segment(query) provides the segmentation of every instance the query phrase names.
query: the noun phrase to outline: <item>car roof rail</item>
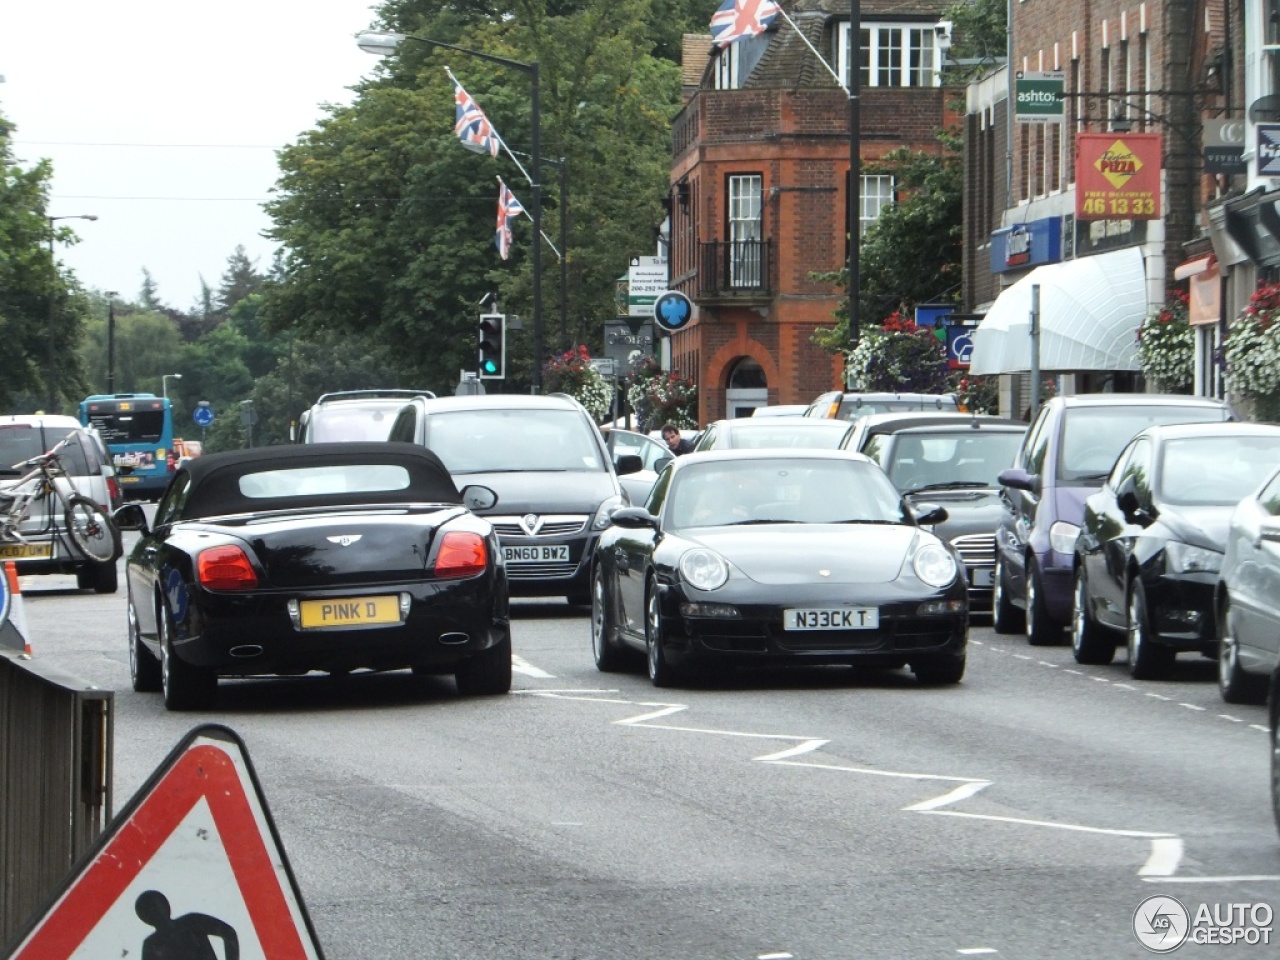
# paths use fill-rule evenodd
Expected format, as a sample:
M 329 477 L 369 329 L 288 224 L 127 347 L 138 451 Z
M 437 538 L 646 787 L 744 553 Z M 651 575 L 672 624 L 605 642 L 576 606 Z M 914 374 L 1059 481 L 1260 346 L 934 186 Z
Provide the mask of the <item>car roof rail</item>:
M 408 399 L 419 396 L 429 399 L 436 399 L 437 395 L 431 390 L 413 389 L 387 388 L 385 389 L 366 389 L 360 390 L 338 391 L 322 394 L 315 403 L 319 404 L 334 400 L 364 398 L 404 398 Z

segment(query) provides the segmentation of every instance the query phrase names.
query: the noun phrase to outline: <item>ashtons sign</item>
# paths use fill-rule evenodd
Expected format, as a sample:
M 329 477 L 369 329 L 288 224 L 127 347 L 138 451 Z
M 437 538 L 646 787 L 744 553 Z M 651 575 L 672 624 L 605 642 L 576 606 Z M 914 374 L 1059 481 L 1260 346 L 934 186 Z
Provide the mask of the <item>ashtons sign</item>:
M 1065 101 L 1063 96 L 1065 88 L 1065 73 L 1041 73 L 1019 72 L 1015 78 L 1015 118 L 1018 122 L 1039 123 L 1062 123 L 1065 118 Z
M 1081 221 L 1102 220 L 1158 220 L 1162 217 L 1160 192 L 1162 145 L 1160 134 L 1081 133 L 1076 136 L 1076 218 Z

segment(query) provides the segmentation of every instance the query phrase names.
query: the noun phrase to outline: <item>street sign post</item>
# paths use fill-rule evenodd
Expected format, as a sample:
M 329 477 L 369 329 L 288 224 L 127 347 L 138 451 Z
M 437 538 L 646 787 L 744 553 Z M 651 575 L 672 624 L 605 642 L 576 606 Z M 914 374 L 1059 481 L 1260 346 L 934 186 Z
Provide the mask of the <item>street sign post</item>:
M 627 315 L 634 316 L 647 317 L 652 315 L 653 305 L 657 298 L 668 287 L 668 261 L 663 257 L 633 257 L 628 273 Z

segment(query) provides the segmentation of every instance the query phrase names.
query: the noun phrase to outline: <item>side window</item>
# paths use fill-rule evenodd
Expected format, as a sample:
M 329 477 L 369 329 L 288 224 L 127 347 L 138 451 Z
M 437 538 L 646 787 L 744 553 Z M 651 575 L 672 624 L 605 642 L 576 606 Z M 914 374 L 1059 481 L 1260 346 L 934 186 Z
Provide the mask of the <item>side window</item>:
M 1106 482 L 1107 485 L 1113 490 L 1117 489 L 1126 474 L 1127 467 L 1133 452 L 1133 445 L 1131 444 L 1120 454 L 1113 469 Z
M 68 474 L 75 477 L 83 477 L 91 475 L 84 441 L 86 437 L 78 432 L 68 438 L 59 452 L 59 456 Z M 92 473 L 98 473 L 95 469 Z
M 1280 472 L 1261 490 L 1258 498 L 1262 509 L 1272 516 L 1280 516 Z
M 1151 496 L 1151 489 L 1150 482 L 1153 452 L 1151 442 L 1145 439 L 1140 439 L 1134 443 L 1133 448 L 1120 480 L 1122 481 L 1129 477 L 1133 478 L 1139 501 L 1145 504 L 1150 502 Z
M 407 442 L 411 443 L 416 442 L 416 409 L 412 406 L 406 406 L 398 415 L 392 427 L 388 437 L 389 441 Z
M 182 509 L 185 504 L 190 487 L 190 476 L 185 473 L 179 473 L 175 478 L 158 505 L 155 516 L 155 526 L 172 523 L 181 517 Z
M 1051 432 L 1049 425 L 1050 411 L 1047 407 L 1041 414 L 1028 437 L 1020 466 L 1030 474 L 1039 474 L 1043 473 L 1049 442 L 1049 436 Z
M 891 437 L 884 435 L 872 435 L 867 440 L 861 452 L 884 467 L 887 461 L 887 456 Z
M 717 438 L 717 431 L 714 426 L 709 428 L 704 436 L 698 443 L 697 448 L 700 451 L 705 451 L 715 449 Z
M 656 516 L 661 513 L 674 470 L 669 466 L 661 472 L 651 491 L 645 506 L 649 513 Z

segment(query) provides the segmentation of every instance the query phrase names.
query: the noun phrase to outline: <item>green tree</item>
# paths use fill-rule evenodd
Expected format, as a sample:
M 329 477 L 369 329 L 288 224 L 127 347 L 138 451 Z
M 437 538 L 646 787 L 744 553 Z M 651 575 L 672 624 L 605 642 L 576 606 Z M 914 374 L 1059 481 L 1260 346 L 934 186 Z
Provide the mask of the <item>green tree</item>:
M 227 316 L 240 301 L 252 295 L 261 294 L 266 278 L 257 270 L 257 261 L 249 258 L 243 245 L 238 245 L 227 261 L 227 267 L 222 276 L 215 300 L 216 310 L 223 316 Z
M 532 379 L 531 226 L 524 217 L 516 225 L 512 259 L 500 261 L 492 244 L 499 175 L 528 208 L 532 196 L 522 176 L 505 154 L 495 159 L 463 149 L 453 134 L 453 89 L 443 67 L 448 63 L 526 168 L 529 164 L 530 86 L 527 74 L 409 41 L 359 88 L 352 106 L 333 109 L 321 125 L 281 152 L 277 198 L 267 206 L 275 224 L 271 234 L 286 248 L 281 280 L 266 290 L 266 320 L 273 328 L 367 332 L 379 342 L 409 345 L 392 358 L 394 378 L 441 391 L 475 365 L 475 321 L 481 296 L 495 290 L 505 311 L 523 318 L 523 331 L 510 330 L 507 390 L 525 390 Z M 524 63 L 540 63 L 542 155 L 566 161 L 571 189 L 567 299 L 572 317 L 586 325 L 588 345 L 599 345 L 604 320 L 613 315 L 612 281 L 630 257 L 651 249 L 668 175 L 670 122 L 679 104 L 679 70 L 674 62 L 653 57 L 649 0 L 587 0 L 564 4 L 524 0 L 508 13 L 495 14 L 482 4 L 457 7 L 435 1 L 392 4 L 381 12 L 390 27 Z M 560 339 L 557 312 L 559 270 L 549 247 L 543 247 L 543 342 L 549 355 Z M 544 233 L 555 239 L 564 206 L 555 195 L 556 171 L 544 167 Z
M 1006 0 L 960 0 L 944 8 L 942 17 L 953 22 L 953 44 L 949 55 L 955 60 L 978 60 L 990 67 L 995 65 L 997 60 L 1006 56 L 1007 48 L 1007 17 Z

